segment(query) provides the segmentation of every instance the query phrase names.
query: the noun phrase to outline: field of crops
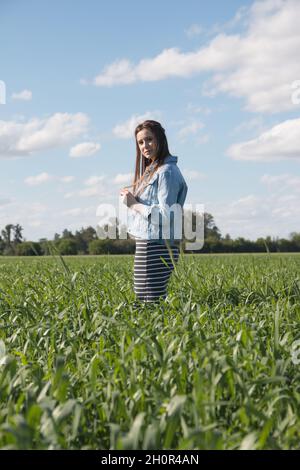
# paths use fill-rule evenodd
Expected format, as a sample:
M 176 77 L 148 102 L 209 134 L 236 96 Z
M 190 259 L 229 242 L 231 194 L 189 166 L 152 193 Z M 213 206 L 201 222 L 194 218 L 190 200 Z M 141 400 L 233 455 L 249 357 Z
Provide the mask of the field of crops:
M 181 258 L 171 278 L 166 302 L 156 306 L 135 304 L 133 290 L 133 256 L 20 258 L 0 258 L 0 448 L 16 449 L 300 449 L 300 345 L 298 362 L 293 343 L 300 338 L 300 255 L 257 255 L 186 255 Z

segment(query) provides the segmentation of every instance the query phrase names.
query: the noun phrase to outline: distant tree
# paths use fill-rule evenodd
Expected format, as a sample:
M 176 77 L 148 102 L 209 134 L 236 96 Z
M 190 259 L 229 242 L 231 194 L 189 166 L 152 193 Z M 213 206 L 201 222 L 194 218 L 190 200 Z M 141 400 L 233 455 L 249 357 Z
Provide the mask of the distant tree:
M 108 238 L 104 239 L 101 237 L 97 226 L 97 231 L 91 226 L 76 231 L 75 235 L 68 229 L 63 230 L 62 235 L 55 233 L 53 241 L 46 238 L 42 238 L 37 242 L 26 241 L 22 234 L 23 229 L 20 224 L 7 224 L 0 234 L 0 255 L 21 255 L 26 256 L 60 254 L 66 255 L 87 254 L 133 254 L 135 250 L 135 241 L 131 239 L 112 239 Z M 280 238 L 275 238 L 270 236 L 258 238 L 256 241 L 248 240 L 243 237 L 232 239 L 228 232 L 223 239 L 221 233 L 215 223 L 213 216 L 208 213 L 200 214 L 200 222 L 204 231 L 204 245 L 201 250 L 194 250 L 203 253 L 229 253 L 234 252 L 238 253 L 247 252 L 300 252 L 300 232 L 291 232 L 288 239 Z M 196 232 L 197 213 L 184 210 L 183 219 L 189 212 L 192 222 L 192 232 Z M 115 222 L 104 225 L 103 229 L 106 233 L 110 225 L 115 225 Z M 184 237 L 183 244 L 183 250 L 187 241 L 183 232 Z M 117 224 L 117 231 L 119 231 L 119 225 Z
M 261 252 L 267 252 L 268 250 L 268 246 L 267 246 L 264 238 L 263 237 L 259 237 L 256 241 L 255 243 L 256 245 L 256 251 Z
M 233 251 L 236 252 L 241 253 L 246 251 L 246 241 L 244 237 L 239 237 L 233 241 Z
M 23 237 L 22 234 L 23 228 L 18 224 L 17 224 L 13 226 L 14 237 L 13 242 L 15 246 L 23 241 Z
M 265 240 L 265 244 L 266 246 L 267 252 L 270 252 L 271 250 L 271 237 L 269 236 L 267 236 Z
M 52 254 L 56 251 L 55 248 L 55 242 L 51 240 L 47 240 L 46 238 L 43 238 L 39 240 L 40 248 L 41 246 L 42 255 L 43 255 L 47 256 Z
M 92 241 L 93 240 L 97 239 L 97 233 L 95 229 L 91 226 L 89 226 L 86 228 L 81 230 L 81 235 L 84 240 L 88 242 Z
M 230 236 L 231 235 L 227 233 L 222 241 L 222 252 L 228 253 L 232 252 L 233 248 L 233 241 Z
M 1 235 L 0 236 L 0 255 L 2 255 L 5 247 L 5 243 Z
M 187 217 L 190 218 L 191 216 L 192 224 L 192 232 L 195 233 L 199 231 L 197 223 L 203 224 L 200 228 L 204 230 L 204 247 L 200 251 L 206 252 L 211 250 L 208 250 L 208 243 L 211 243 L 212 240 L 215 241 L 221 240 L 221 233 L 219 229 L 216 225 L 213 217 L 211 214 L 204 212 L 204 214 L 198 214 L 194 211 L 184 211 L 184 219 Z M 183 228 L 184 226 L 184 220 L 183 221 Z M 184 234 L 184 240 L 186 235 Z M 198 217 L 198 222 L 197 220 Z
M 14 248 L 12 244 L 12 233 L 14 226 L 13 224 L 8 224 L 4 227 L 6 228 L 2 230 L 2 234 L 4 245 L 3 254 L 7 256 L 10 256 L 14 254 Z
M 279 239 L 277 243 L 277 250 L 280 252 L 290 252 L 294 251 L 293 242 L 290 240 L 289 240 L 282 238 L 283 239 Z M 300 249 L 297 250 L 300 251 Z
M 222 241 L 221 241 L 214 236 L 210 235 L 208 235 L 208 236 L 205 240 L 204 246 L 206 250 L 207 251 L 211 253 L 218 253 L 223 251 L 223 248 Z
M 7 245 L 11 245 L 11 239 L 12 231 L 14 227 L 14 225 L 12 224 L 8 224 L 4 227 L 6 228 L 2 230 L 2 236 L 5 244 Z
M 64 229 L 62 233 L 62 237 L 63 239 L 68 238 L 74 238 L 74 236 L 72 232 L 67 229 Z
M 208 237 L 213 238 L 217 240 L 221 240 L 221 233 L 219 229 L 215 224 L 214 218 L 211 214 L 207 213 L 204 213 L 204 238 Z
M 16 255 L 21 256 L 38 256 L 42 255 L 42 250 L 40 245 L 38 242 L 34 242 L 26 241 L 27 242 L 22 242 L 17 245 L 16 250 Z
M 71 239 L 61 239 L 58 243 L 57 245 L 58 251 L 61 255 L 76 255 L 78 250 L 77 244 L 75 240 Z
M 94 240 L 97 240 L 97 233 L 95 229 L 93 227 L 89 226 L 90 227 L 84 228 L 82 227 L 80 231 L 76 231 L 74 239 L 76 240 L 77 245 L 79 254 L 87 254 L 88 252 L 88 247 L 90 242 Z
M 113 240 L 111 253 L 120 254 L 134 254 L 135 250 L 135 241 L 131 239 L 127 239 L 129 240 Z
M 108 253 L 113 254 L 133 254 L 135 250 L 135 240 L 121 240 L 99 239 L 90 241 L 89 246 L 89 253 L 93 255 L 108 254 Z
M 110 253 L 110 251 L 111 243 L 109 239 L 102 239 L 104 240 L 96 239 L 98 240 L 94 240 L 89 243 L 88 248 L 89 254 L 94 255 L 98 255 Z
M 300 250 L 300 231 L 299 233 L 295 232 L 292 232 L 289 236 L 289 238 L 292 244 L 294 249 L 296 250 Z

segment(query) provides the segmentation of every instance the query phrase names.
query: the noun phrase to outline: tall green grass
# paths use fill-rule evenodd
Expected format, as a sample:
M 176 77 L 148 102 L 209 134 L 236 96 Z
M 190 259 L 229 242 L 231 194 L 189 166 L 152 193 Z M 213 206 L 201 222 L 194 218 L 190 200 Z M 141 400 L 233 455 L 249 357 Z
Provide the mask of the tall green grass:
M 167 300 L 154 306 L 135 303 L 133 289 L 133 256 L 22 258 L 0 258 L 0 401 L 0 448 L 12 449 L 298 449 L 300 440 L 300 366 L 293 363 L 291 353 L 293 342 L 300 338 L 300 255 L 184 255 L 170 280 Z

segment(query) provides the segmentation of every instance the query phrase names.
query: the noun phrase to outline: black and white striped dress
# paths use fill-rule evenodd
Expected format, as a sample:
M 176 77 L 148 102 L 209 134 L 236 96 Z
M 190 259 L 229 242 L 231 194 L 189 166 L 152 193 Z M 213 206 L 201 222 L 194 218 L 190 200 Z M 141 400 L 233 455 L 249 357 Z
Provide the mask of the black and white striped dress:
M 174 268 L 173 263 L 177 263 L 179 256 L 179 248 L 175 245 L 170 245 L 171 253 L 172 251 L 173 261 L 171 257 L 167 245 L 158 243 L 154 240 L 148 240 L 136 239 L 136 248 L 134 262 L 134 291 L 138 299 L 147 302 L 153 302 L 157 301 L 161 298 L 165 299 L 167 295 L 167 287 L 170 276 Z M 163 259 L 167 264 L 167 265 L 161 260 Z

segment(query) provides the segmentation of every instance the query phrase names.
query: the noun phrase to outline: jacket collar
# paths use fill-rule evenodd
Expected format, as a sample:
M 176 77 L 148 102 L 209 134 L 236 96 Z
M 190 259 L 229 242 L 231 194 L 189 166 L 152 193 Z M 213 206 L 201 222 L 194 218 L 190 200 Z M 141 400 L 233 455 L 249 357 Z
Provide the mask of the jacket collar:
M 164 163 L 177 163 L 178 159 L 178 157 L 176 156 L 174 156 L 170 154 L 166 156 L 164 160 Z

